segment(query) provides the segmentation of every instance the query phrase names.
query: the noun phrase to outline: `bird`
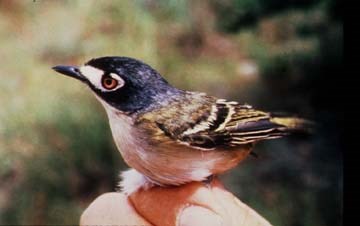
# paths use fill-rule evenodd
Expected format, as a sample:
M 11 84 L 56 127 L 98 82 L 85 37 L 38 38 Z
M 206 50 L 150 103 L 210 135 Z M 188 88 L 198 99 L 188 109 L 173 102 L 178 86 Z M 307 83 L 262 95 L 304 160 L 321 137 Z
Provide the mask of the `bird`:
M 289 116 L 278 116 L 273 113 L 258 110 L 249 105 L 214 97 L 203 92 L 189 91 L 176 88 L 167 82 L 162 75 L 149 65 L 137 59 L 121 56 L 106 56 L 91 59 L 82 66 L 68 66 L 60 65 L 52 68 L 57 72 L 76 79 L 87 85 L 106 111 L 115 144 L 125 162 L 132 168 L 122 173 L 123 180 L 121 185 L 126 193 L 130 194 L 142 188 L 146 189 L 153 186 L 178 186 L 195 181 L 206 181 L 235 167 L 249 155 L 253 152 L 254 143 L 264 140 L 279 138 L 297 131 L 306 131 L 311 123 L 305 119 Z

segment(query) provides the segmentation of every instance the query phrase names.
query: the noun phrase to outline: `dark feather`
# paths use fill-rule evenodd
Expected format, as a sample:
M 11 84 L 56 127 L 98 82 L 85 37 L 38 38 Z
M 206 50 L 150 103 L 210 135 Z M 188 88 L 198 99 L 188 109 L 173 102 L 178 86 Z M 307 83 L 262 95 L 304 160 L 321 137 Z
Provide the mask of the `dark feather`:
M 158 127 L 164 134 L 172 139 L 196 148 L 207 149 L 213 149 L 218 147 L 229 148 L 253 143 L 261 140 L 277 138 L 286 135 L 294 129 L 299 128 L 304 124 L 302 120 L 298 118 L 289 118 L 273 117 L 268 113 L 254 109 L 247 105 L 240 105 L 235 102 L 227 102 L 223 99 L 218 100 L 200 93 L 189 93 L 181 99 L 178 99 L 168 105 L 163 107 L 159 112 L 152 112 L 150 116 L 154 118 Z

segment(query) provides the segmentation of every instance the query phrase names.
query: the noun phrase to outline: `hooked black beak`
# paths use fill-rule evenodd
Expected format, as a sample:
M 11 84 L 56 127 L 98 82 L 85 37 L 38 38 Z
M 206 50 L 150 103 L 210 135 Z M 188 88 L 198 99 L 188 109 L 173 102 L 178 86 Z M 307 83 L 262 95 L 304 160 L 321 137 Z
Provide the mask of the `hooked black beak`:
M 78 68 L 74 66 L 64 66 L 60 65 L 58 66 L 52 67 L 52 69 L 59 73 L 63 74 L 70 77 L 77 79 L 83 82 L 87 81 L 86 80 L 86 78 L 82 75 L 81 74 Z

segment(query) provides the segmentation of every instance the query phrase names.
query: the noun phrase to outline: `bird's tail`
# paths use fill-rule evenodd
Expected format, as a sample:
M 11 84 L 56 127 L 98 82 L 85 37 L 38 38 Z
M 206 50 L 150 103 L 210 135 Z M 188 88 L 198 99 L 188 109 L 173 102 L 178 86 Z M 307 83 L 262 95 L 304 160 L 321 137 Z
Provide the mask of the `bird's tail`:
M 270 118 L 270 122 L 275 124 L 279 126 L 278 129 L 286 133 L 293 133 L 310 134 L 314 132 L 315 127 L 315 123 L 309 120 L 301 118 L 296 117 L 278 116 L 273 116 Z
M 301 118 L 286 115 L 282 113 L 268 113 L 250 108 L 245 109 L 238 109 L 236 113 L 233 117 L 233 122 L 229 122 L 235 124 L 233 127 L 229 126 L 229 130 L 232 136 L 232 142 L 234 145 L 245 144 L 259 141 L 269 139 L 273 139 L 285 136 L 289 134 L 294 134 L 304 135 L 311 134 L 314 129 L 314 123 L 308 120 Z

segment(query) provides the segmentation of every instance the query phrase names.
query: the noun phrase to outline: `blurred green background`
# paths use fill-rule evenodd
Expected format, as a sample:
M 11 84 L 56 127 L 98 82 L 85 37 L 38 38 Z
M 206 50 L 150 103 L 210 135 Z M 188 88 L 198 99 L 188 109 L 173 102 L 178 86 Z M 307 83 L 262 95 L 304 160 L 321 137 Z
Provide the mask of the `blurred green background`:
M 343 50 L 343 28 L 341 4 L 332 0 L 226 0 L 222 1 L 158 0 L 117 1 L 93 0 L 49 1 L 33 0 L 0 0 L 0 225 L 15 224 L 77 224 L 81 213 L 98 195 L 115 190 L 118 180 L 118 173 L 126 167 L 114 145 L 104 111 L 84 85 L 53 72 L 50 67 L 60 64 L 80 65 L 91 58 L 108 55 L 119 55 L 139 58 L 157 69 L 169 82 L 182 89 L 203 91 L 216 96 L 250 104 L 266 111 L 287 112 L 312 119 L 318 122 L 318 132 L 311 137 L 293 137 L 259 143 L 254 150 L 260 158 L 248 158 L 234 170 L 223 176 L 224 185 L 243 201 L 252 207 L 276 226 L 333 226 L 342 224 L 342 199 L 343 183 L 342 150 L 342 115 L 340 104 L 332 102 L 332 97 L 339 95 L 338 80 L 342 74 Z

